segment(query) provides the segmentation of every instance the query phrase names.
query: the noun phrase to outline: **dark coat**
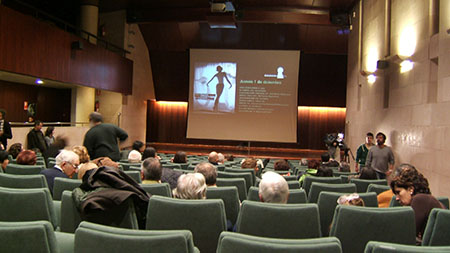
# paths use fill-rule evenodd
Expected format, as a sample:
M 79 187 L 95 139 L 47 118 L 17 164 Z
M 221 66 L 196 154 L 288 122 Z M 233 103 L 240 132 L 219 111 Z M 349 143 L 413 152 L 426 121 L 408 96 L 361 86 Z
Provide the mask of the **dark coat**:
M 42 173 L 46 178 L 49 189 L 51 193 L 52 195 L 53 193 L 54 179 L 57 177 L 68 178 L 68 176 L 62 172 L 62 171 L 57 168 L 49 168 L 51 169 L 46 169 L 40 172 Z
M 44 153 L 47 149 L 47 145 L 43 134 L 42 131 L 36 131 L 33 127 L 27 135 L 28 147 L 28 149 L 32 150 L 35 149 L 39 149 L 41 153 Z
M 0 141 L 3 145 L 6 151 L 7 147 L 7 139 L 11 139 L 13 137 L 12 134 L 10 123 L 5 120 L 4 123 L 3 130 L 3 134 L 4 135 L 0 136 Z

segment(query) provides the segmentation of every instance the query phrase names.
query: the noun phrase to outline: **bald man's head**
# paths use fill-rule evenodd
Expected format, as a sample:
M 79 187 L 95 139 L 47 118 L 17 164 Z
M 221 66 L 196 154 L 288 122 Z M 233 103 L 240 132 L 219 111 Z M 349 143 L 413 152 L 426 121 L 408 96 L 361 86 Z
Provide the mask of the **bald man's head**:
M 269 171 L 263 174 L 262 179 L 259 186 L 259 196 L 262 202 L 275 203 L 283 203 L 283 204 L 287 203 L 289 195 L 289 188 L 286 180 L 279 174 L 274 172 Z
M 219 159 L 218 153 L 214 151 L 213 151 L 209 154 L 208 159 L 208 161 L 213 164 L 217 164 Z

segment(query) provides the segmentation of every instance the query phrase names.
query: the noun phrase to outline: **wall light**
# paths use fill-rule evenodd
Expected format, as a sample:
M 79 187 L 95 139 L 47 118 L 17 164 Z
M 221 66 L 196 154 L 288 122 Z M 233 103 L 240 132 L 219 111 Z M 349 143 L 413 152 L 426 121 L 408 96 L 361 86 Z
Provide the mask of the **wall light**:
M 412 70 L 414 64 L 411 60 L 407 59 L 409 60 L 405 60 L 400 63 L 400 72 L 403 73 L 407 72 L 411 70 Z
M 408 57 L 414 54 L 416 47 L 417 39 L 416 32 L 413 27 L 410 26 L 403 29 L 400 35 L 398 48 L 398 52 L 400 56 L 404 56 Z
M 44 81 L 40 79 L 36 79 L 35 83 L 39 85 L 44 84 Z
M 367 76 L 367 80 L 369 84 L 371 84 L 375 83 L 376 79 L 376 78 L 375 74 L 371 74 Z

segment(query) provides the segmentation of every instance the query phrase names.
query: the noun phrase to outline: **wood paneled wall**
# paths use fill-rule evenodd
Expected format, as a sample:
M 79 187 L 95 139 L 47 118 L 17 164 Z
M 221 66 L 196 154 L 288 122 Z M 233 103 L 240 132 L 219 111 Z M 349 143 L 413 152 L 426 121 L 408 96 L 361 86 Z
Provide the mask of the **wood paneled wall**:
M 186 139 L 187 120 L 187 102 L 163 102 L 149 101 L 147 113 L 147 142 L 177 143 L 194 144 L 241 146 L 247 146 L 247 142 L 214 140 Z M 297 143 L 281 143 L 259 142 L 251 142 L 251 146 L 260 147 L 290 148 L 309 149 L 321 150 L 326 149 L 324 144 L 323 139 L 327 133 L 340 132 L 344 132 L 345 124 L 345 108 L 307 107 L 298 107 L 298 114 Z
M 37 86 L 0 81 L 0 108 L 5 109 L 7 113 L 6 119 L 11 122 L 25 122 L 28 120 L 27 111 L 24 110 L 24 101 L 31 103 L 36 103 L 36 119 L 47 122 L 70 122 L 71 106 L 71 89 L 60 89 Z
M 4 6 L 0 5 L 0 70 L 22 74 L 69 83 L 73 83 L 100 89 L 114 91 L 131 95 L 132 86 L 133 62 L 117 54 L 92 44 L 81 38 L 66 32 L 49 23 L 45 23 L 34 18 L 15 11 Z M 83 50 L 71 50 L 71 43 L 75 41 L 83 42 Z

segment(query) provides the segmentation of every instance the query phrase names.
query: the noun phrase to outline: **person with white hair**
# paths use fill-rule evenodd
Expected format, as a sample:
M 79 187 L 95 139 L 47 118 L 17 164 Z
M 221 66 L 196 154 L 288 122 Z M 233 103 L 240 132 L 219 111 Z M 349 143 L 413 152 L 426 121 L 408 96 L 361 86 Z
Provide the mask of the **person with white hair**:
M 128 156 L 128 162 L 131 163 L 140 163 L 142 158 L 142 154 L 138 151 L 137 150 L 134 150 L 130 151 L 130 152 Z
M 205 178 L 202 174 L 198 173 L 190 173 L 188 174 L 184 174 L 180 176 L 177 182 L 177 187 L 173 190 L 173 194 L 175 198 L 184 199 L 206 199 L 206 190 L 207 188 Z
M 218 164 L 224 164 L 225 160 L 225 156 L 221 153 L 218 153 Z
M 67 178 L 71 178 L 76 173 L 80 163 L 78 155 L 75 152 L 67 150 L 62 150 L 57 157 L 56 155 L 56 164 L 54 168 L 46 169 L 41 172 L 46 178 L 50 193 L 53 193 L 54 178 L 58 177 Z
M 212 164 L 217 166 L 218 165 L 219 157 L 218 153 L 214 151 L 212 151 L 208 156 L 208 161 Z
M 274 172 L 268 171 L 262 175 L 262 179 L 259 186 L 259 197 L 261 202 L 274 203 L 279 203 L 286 204 L 288 200 L 289 194 L 289 188 L 286 180 L 279 174 Z

